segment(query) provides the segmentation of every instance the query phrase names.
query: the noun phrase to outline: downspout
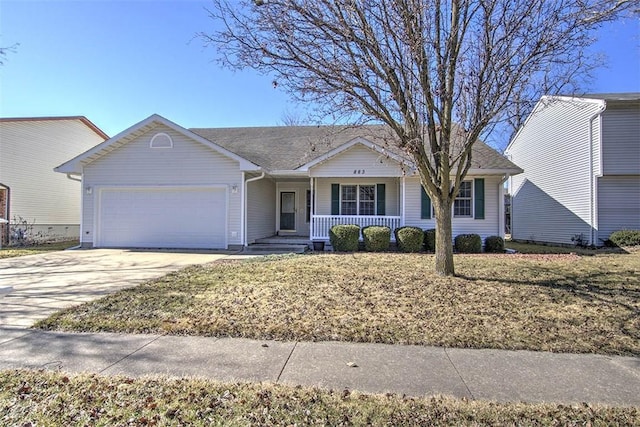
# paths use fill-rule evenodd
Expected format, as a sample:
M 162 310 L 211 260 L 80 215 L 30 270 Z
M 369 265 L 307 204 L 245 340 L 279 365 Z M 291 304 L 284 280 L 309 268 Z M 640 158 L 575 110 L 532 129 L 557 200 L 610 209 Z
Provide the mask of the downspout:
M 1 187 L 7 190 L 6 207 L 6 216 L 5 220 L 7 221 L 7 230 L 6 234 L 2 236 L 2 240 L 4 240 L 5 241 L 0 243 L 0 247 L 1 246 L 3 242 L 5 245 L 5 246 L 9 244 L 9 240 L 10 228 L 8 224 L 10 224 L 10 201 L 11 191 L 10 187 L 4 184 L 0 183 L 0 187 Z
M 590 211 L 589 213 L 590 217 L 590 227 L 589 246 L 595 246 L 595 226 L 597 202 L 595 199 L 596 188 L 595 190 L 595 181 L 596 177 L 593 168 L 593 152 L 594 148 L 593 131 L 593 122 L 606 108 L 606 101 L 602 101 L 597 112 L 589 117 L 588 125 L 589 145 L 589 171 L 590 193 L 590 199 L 589 203 Z M 602 159 L 602 153 L 600 153 L 600 159 Z
M 69 180 L 76 181 L 81 183 L 81 193 L 80 214 L 79 237 L 79 247 L 82 247 L 83 238 L 84 222 L 84 208 L 85 190 L 81 174 L 81 178 L 74 177 L 72 173 L 67 173 L 66 176 Z
M 247 193 L 248 183 L 260 180 L 265 177 L 265 172 L 263 171 L 260 176 L 248 179 L 245 182 L 244 177 L 245 173 L 243 171 L 243 188 L 242 211 L 243 219 L 242 236 L 242 240 L 243 246 L 247 247 L 247 215 L 246 211 L 247 201 Z

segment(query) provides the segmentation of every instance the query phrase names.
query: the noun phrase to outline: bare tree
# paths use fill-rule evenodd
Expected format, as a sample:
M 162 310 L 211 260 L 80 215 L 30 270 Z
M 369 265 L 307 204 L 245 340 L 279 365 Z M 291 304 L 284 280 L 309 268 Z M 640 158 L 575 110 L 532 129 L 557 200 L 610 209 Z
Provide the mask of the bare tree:
M 278 86 L 288 91 L 295 100 L 312 103 L 328 114 L 340 113 L 353 119 L 362 119 L 387 124 L 394 136 L 393 144 L 411 155 L 424 188 L 432 201 L 436 215 L 436 272 L 443 275 L 454 275 L 452 240 L 452 205 L 471 163 L 472 146 L 481 135 L 497 123 L 516 119 L 539 88 L 554 87 L 590 65 L 586 49 L 592 42 L 591 31 L 599 25 L 637 7 L 638 1 L 567 0 L 259 0 L 241 2 L 215 0 L 209 13 L 223 29 L 202 36 L 205 42 L 218 48 L 224 64 L 231 67 L 250 67 L 273 75 Z
M 4 65 L 8 53 L 11 52 L 15 52 L 16 50 L 19 45 L 17 42 L 16 44 L 6 47 L 0 47 L 0 66 Z
M 304 125 L 309 124 L 308 120 L 303 117 L 299 111 L 295 111 L 293 112 L 287 109 L 287 110 L 283 111 L 281 117 L 281 124 L 284 126 L 300 126 Z

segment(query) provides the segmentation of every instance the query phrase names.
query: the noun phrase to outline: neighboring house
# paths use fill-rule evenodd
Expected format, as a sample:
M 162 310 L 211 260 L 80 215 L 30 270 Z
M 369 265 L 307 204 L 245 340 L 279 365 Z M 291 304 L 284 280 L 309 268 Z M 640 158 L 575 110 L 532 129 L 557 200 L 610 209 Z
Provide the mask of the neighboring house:
M 58 172 L 76 175 L 82 179 L 83 193 L 81 243 L 87 247 L 230 248 L 241 247 L 270 236 L 302 236 L 310 241 L 328 241 L 328 229 L 334 224 L 385 225 L 393 229 L 405 225 L 414 225 L 426 229 L 436 227 L 429 200 L 422 194 L 420 182 L 407 159 L 385 148 L 384 127 L 343 127 L 317 126 L 208 129 L 186 129 L 158 115 L 153 115 L 148 118 L 57 168 Z M 477 233 L 484 237 L 503 234 L 503 185 L 508 176 L 522 171 L 481 141 L 474 149 L 474 162 L 455 208 L 454 234 Z
M 53 168 L 62 162 L 106 140 L 109 137 L 84 116 L 68 117 L 10 118 L 0 118 L 0 217 L 8 220 L 10 224 L 0 225 L 0 243 L 7 245 L 10 239 L 17 240 L 21 237 L 40 240 L 67 238 L 75 238 L 79 235 L 80 213 L 80 184 L 54 172 Z
M 512 196 L 512 238 L 517 240 L 569 244 L 602 245 L 613 231 L 624 229 L 640 229 L 640 93 L 586 95 L 581 98 L 559 97 L 543 97 L 511 142 L 505 152 L 510 159 L 524 169 L 524 173 L 509 179 L 509 191 Z

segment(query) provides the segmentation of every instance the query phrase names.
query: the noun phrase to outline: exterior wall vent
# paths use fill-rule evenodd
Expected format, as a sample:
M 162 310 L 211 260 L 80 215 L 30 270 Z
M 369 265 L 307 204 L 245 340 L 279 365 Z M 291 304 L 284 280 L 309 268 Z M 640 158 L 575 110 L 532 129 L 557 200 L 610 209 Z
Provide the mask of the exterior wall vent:
M 150 148 L 173 148 L 173 143 L 172 139 L 168 134 L 164 133 L 156 133 L 151 139 L 150 144 Z

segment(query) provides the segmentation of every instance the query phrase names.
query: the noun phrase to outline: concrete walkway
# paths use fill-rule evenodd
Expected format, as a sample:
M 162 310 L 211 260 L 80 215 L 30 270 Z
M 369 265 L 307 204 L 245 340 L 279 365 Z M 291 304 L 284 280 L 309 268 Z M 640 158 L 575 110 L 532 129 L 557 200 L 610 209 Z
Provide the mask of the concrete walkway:
M 431 347 L 370 344 L 260 341 L 241 339 L 98 333 L 59 333 L 16 328 L 0 328 L 0 369 L 31 368 L 59 369 L 71 372 L 92 372 L 105 375 L 120 374 L 135 377 L 149 375 L 189 376 L 209 378 L 222 381 L 265 382 L 356 390 L 373 393 L 394 393 L 418 396 L 441 394 L 472 399 L 493 400 L 503 402 L 548 402 L 568 404 L 585 402 L 619 406 L 640 406 L 640 358 L 561 354 L 521 351 L 475 350 Z
M 0 294 L 0 326 L 10 326 L 29 327 L 36 321 L 44 318 L 61 309 L 95 299 L 123 288 L 133 286 L 147 280 L 161 276 L 189 265 L 206 263 L 229 257 L 230 253 L 215 252 L 145 251 L 110 249 L 97 249 L 93 250 L 73 250 L 53 252 L 13 258 L 0 259 L 0 289 L 11 289 Z
M 69 251 L 0 260 L 0 287 L 12 287 L 12 291 L 0 297 L 0 369 L 27 368 L 61 369 L 72 372 L 93 372 L 101 374 L 194 376 L 226 381 L 268 382 L 356 390 L 373 393 L 394 393 L 418 396 L 441 394 L 472 399 L 484 399 L 508 402 L 596 403 L 609 405 L 640 406 L 640 358 L 545 353 L 541 352 L 457 349 L 435 347 L 370 344 L 260 341 L 241 339 L 98 333 L 62 333 L 25 329 L 35 322 L 66 306 L 78 304 L 189 265 L 245 256 L 220 253 L 141 252 L 114 250 L 92 250 L 88 251 Z

